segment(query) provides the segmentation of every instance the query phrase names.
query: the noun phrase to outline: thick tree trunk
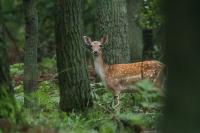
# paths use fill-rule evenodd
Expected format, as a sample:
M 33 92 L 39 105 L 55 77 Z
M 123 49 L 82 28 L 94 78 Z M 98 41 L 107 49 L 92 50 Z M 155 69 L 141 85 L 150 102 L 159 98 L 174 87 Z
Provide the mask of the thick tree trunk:
M 128 24 L 127 15 L 126 0 L 96 0 L 96 7 L 97 5 L 96 14 L 96 24 L 97 30 L 96 28 L 97 33 L 97 37 L 99 40 L 101 36 L 108 36 L 108 42 L 103 49 L 104 57 L 105 62 L 109 64 L 123 63 L 127 63 L 130 62 L 130 51 L 128 41 Z
M 131 62 L 132 62 L 143 59 L 142 58 L 143 50 L 143 33 L 142 29 L 138 26 L 136 22 L 136 18 L 140 9 L 140 8 L 142 4 L 142 0 L 127 0 L 127 6 L 128 22 L 128 36 L 130 48 Z
M 184 0 L 182 1 L 166 0 L 167 18 L 167 24 L 166 55 L 166 59 L 168 67 L 168 80 L 167 95 L 163 127 L 163 133 L 200 133 L 199 118 L 200 120 L 200 106 L 199 102 L 200 100 L 200 85 L 199 81 L 200 69 L 200 53 L 199 51 L 200 47 L 199 43 L 200 27 L 200 15 L 198 11 L 200 2 L 195 0 L 188 1 Z
M 27 94 L 35 91 L 37 87 L 37 54 L 38 36 L 38 17 L 36 7 L 36 1 L 34 0 L 23 0 L 24 4 L 25 20 L 25 48 L 24 67 L 24 89 Z
M 60 108 L 64 111 L 73 111 L 71 110 L 79 111 L 87 109 L 87 107 L 91 105 L 92 101 L 91 100 L 90 89 L 86 66 L 85 55 L 85 51 L 83 42 L 82 31 L 82 21 L 81 17 L 82 9 L 81 1 L 71 0 L 59 0 L 57 4 L 58 4 L 57 9 L 58 9 L 56 23 L 56 43 L 57 47 L 56 51 L 57 57 L 57 63 L 59 79 L 60 93 Z

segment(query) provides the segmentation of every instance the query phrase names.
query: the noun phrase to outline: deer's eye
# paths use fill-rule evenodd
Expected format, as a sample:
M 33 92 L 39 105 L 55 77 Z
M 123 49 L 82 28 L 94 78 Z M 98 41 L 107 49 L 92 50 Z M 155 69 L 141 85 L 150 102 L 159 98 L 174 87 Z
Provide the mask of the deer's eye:
M 87 45 L 87 48 L 91 49 L 92 47 L 92 45 Z

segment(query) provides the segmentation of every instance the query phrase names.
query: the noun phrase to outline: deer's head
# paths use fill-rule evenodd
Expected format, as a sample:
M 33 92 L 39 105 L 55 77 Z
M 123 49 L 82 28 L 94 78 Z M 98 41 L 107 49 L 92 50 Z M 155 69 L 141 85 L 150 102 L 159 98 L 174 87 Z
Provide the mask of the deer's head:
M 90 37 L 84 36 L 84 40 L 87 45 L 90 49 L 90 50 L 92 53 L 94 57 L 96 57 L 102 54 L 102 50 L 101 46 L 107 42 L 107 37 L 106 36 L 101 38 L 100 41 L 92 41 Z

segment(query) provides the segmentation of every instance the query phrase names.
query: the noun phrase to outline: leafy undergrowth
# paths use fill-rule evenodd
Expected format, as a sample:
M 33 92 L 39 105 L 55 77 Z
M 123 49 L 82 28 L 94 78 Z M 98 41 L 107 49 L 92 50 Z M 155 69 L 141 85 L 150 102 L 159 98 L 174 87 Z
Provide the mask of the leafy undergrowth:
M 159 129 L 159 121 L 162 114 L 161 113 L 162 106 L 160 102 L 160 97 L 157 93 L 144 89 L 135 94 L 121 94 L 121 110 L 119 114 L 115 114 L 111 106 L 112 99 L 112 95 L 109 91 L 105 89 L 101 83 L 91 84 L 92 90 L 91 96 L 93 96 L 94 104 L 87 112 L 79 113 L 71 112 L 73 113 L 66 113 L 59 110 L 59 90 L 57 85 L 48 81 L 44 81 L 39 84 L 39 90 L 33 95 L 37 97 L 37 105 L 39 110 L 33 113 L 32 111 L 28 109 L 23 107 L 23 102 L 24 97 L 22 89 L 22 85 L 15 87 L 15 96 L 17 100 L 18 106 L 21 107 L 21 114 L 22 120 L 21 124 L 16 124 L 15 131 L 22 132 L 34 132 L 65 133 L 89 133 L 87 132 L 96 133 L 126 133 L 133 132 L 139 130 L 155 130 Z M 148 88 L 149 84 L 146 80 L 139 84 L 144 87 Z
M 162 106 L 161 99 L 160 95 L 156 92 L 151 90 L 152 84 L 145 80 L 138 83 L 139 89 L 138 93 L 131 94 L 127 94 L 123 93 L 120 99 L 121 103 L 120 104 L 121 108 L 120 113 L 116 114 L 111 106 L 112 100 L 112 96 L 111 92 L 105 89 L 102 83 L 92 83 L 91 86 L 92 90 L 91 95 L 92 95 L 94 104 L 93 107 L 89 108 L 87 112 L 77 113 L 73 112 L 69 113 L 62 112 L 59 108 L 59 90 L 58 85 L 54 82 L 46 80 L 39 82 L 38 91 L 33 94 L 37 99 L 37 108 L 34 112 L 29 109 L 24 107 L 24 101 L 23 86 L 20 84 L 15 87 L 15 95 L 17 103 L 18 108 L 20 111 L 20 120 L 13 122 L 15 126 L 12 125 L 11 132 L 38 133 L 134 133 L 138 133 L 142 130 L 153 131 L 159 130 L 159 122 L 162 117 Z

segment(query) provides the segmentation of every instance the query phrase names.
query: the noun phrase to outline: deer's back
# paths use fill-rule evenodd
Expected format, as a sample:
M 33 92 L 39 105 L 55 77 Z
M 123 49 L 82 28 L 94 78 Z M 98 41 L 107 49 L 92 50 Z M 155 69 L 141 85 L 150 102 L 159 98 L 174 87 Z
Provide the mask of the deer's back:
M 154 81 L 154 80 L 158 75 L 163 68 L 164 66 L 161 62 L 157 61 L 142 61 L 144 62 L 139 62 L 127 64 L 116 64 L 107 66 L 106 76 L 108 81 L 108 83 L 113 84 L 119 84 L 119 82 L 122 84 L 131 83 L 139 81 L 139 80 L 147 78 L 148 79 L 152 81 Z

